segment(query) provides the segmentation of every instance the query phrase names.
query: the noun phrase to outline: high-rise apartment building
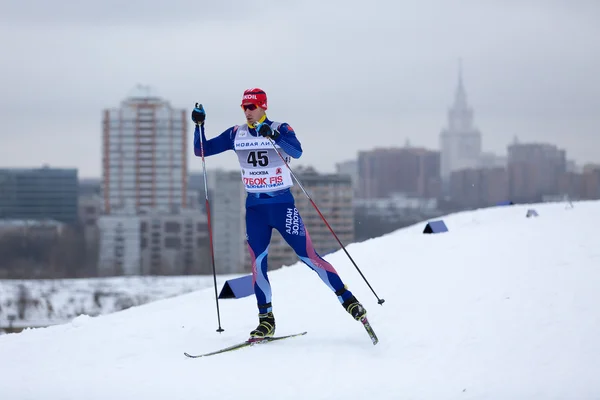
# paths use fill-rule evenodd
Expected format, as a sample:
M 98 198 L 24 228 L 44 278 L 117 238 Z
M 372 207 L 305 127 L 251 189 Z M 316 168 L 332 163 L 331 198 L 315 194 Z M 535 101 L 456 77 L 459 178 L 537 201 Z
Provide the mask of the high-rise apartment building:
M 99 234 L 99 275 L 175 275 L 202 274 L 211 273 L 206 214 L 199 206 L 197 193 L 189 198 L 188 190 L 187 143 L 192 140 L 191 132 L 187 131 L 187 116 L 185 110 L 173 108 L 169 102 L 153 94 L 146 87 L 137 87 L 121 104 L 119 108 L 105 110 L 103 118 L 103 168 L 102 197 L 104 214 L 98 218 Z
M 385 148 L 359 152 L 358 159 L 358 170 L 359 180 L 357 197 L 363 199 L 369 199 L 386 198 L 398 193 L 409 194 L 424 197 L 437 197 L 441 189 L 440 176 L 440 153 L 422 148 L 406 147 L 402 148 Z
M 559 195 L 559 180 L 566 172 L 566 152 L 550 144 L 540 144 L 532 143 L 526 144 L 516 142 L 508 146 L 509 195 L 511 200 L 517 202 L 531 202 L 542 201 L 545 196 Z
M 105 110 L 102 123 L 103 133 L 103 194 L 105 215 L 123 210 L 128 213 L 144 213 L 154 209 L 162 211 L 172 212 L 186 207 L 187 197 L 187 144 L 190 139 L 187 129 L 187 117 L 184 109 L 173 108 L 170 104 L 143 87 L 139 87 L 121 103 L 120 107 Z

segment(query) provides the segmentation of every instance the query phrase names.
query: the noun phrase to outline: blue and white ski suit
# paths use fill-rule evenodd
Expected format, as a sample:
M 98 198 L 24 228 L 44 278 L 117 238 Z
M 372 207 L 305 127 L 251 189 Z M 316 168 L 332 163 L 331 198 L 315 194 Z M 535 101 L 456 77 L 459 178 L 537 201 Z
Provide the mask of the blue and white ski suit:
M 272 295 L 267 272 L 267 256 L 273 228 L 277 229 L 284 239 L 293 249 L 302 262 L 309 266 L 336 295 L 341 303 L 353 295 L 345 286 L 335 269 L 316 252 L 309 234 L 295 205 L 294 198 L 290 190 L 293 181 L 289 170 L 273 146 L 270 140 L 257 134 L 256 130 L 246 125 L 237 125 L 228 129 L 215 138 L 206 140 L 203 124 L 201 128 L 196 126 L 194 137 L 194 150 L 196 156 L 201 156 L 200 139 L 206 157 L 221 153 L 228 150 L 234 150 L 237 154 L 241 169 L 241 178 L 247 193 L 246 204 L 246 236 L 252 262 L 252 271 L 254 290 L 260 314 L 272 311 L 271 299 Z M 299 158 L 302 154 L 302 148 L 293 129 L 286 123 L 278 123 L 267 119 L 263 121 L 279 132 L 275 140 L 277 148 L 287 162 L 291 158 Z

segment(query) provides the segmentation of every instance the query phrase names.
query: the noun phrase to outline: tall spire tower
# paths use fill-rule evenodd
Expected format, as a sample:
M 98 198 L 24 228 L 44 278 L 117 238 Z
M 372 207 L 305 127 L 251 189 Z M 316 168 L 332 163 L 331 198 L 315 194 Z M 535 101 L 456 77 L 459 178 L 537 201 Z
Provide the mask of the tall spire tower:
M 448 182 L 452 172 L 458 170 L 477 167 L 481 154 L 481 133 L 474 127 L 473 120 L 473 109 L 468 105 L 463 76 L 462 62 L 459 58 L 457 87 L 456 87 L 454 101 L 448 112 L 448 126 L 440 133 L 441 161 L 441 175 L 443 180 Z
M 464 86 L 462 72 L 462 63 L 459 59 L 458 81 L 456 89 L 454 102 L 448 113 L 448 128 L 455 131 L 464 130 L 473 130 L 473 110 L 468 106 L 466 92 Z

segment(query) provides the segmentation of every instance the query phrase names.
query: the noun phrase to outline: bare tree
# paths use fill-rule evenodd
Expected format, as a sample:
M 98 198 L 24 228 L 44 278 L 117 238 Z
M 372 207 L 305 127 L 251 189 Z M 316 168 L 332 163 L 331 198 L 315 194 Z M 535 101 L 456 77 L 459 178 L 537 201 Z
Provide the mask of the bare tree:
M 21 321 L 25 319 L 27 309 L 31 300 L 30 299 L 30 294 L 27 288 L 23 283 L 18 286 L 17 309 L 18 313 L 18 317 Z

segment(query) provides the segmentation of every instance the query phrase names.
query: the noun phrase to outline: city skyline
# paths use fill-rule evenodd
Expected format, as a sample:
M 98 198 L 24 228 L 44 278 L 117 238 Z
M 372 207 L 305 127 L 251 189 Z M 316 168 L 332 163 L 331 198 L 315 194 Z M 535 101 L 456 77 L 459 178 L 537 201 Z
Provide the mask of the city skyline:
M 407 147 L 420 147 L 433 151 L 441 151 L 441 146 L 434 144 L 430 146 L 420 144 L 408 137 L 403 141 L 386 145 L 377 144 L 365 149 L 358 148 L 354 154 L 348 154 L 338 159 L 332 159 L 326 164 L 318 161 L 313 164 L 306 162 L 307 157 L 294 161 L 293 166 L 314 167 L 320 172 L 326 173 L 335 172 L 336 164 L 351 161 L 357 160 L 360 152 L 381 149 L 395 149 Z M 99 166 L 97 173 L 90 174 L 88 170 L 84 169 L 77 165 L 45 162 L 37 165 L 30 165 L 25 163 L 7 164 L 0 165 L 5 168 L 38 168 L 46 166 L 54 168 L 71 168 L 78 169 L 80 179 L 102 179 L 101 150 L 98 156 Z M 540 144 L 550 144 L 562 147 L 556 143 L 542 140 L 525 140 L 515 135 L 497 151 L 486 149 L 484 143 L 482 156 L 492 154 L 506 158 L 508 148 L 517 141 L 521 143 Z M 223 161 L 222 158 L 211 158 L 207 163 L 207 168 L 211 170 L 223 170 L 230 171 L 239 169 L 236 158 Z M 592 160 L 585 159 L 579 160 L 573 157 L 568 148 L 564 148 L 570 161 L 575 161 L 580 168 L 586 164 L 600 164 L 600 155 Z M 201 170 L 197 158 L 189 150 L 187 156 L 188 172 L 197 172 Z M 160 100 L 169 101 L 157 94 L 151 86 L 138 84 L 130 89 L 129 93 L 139 93 L 141 87 L 152 93 L 152 97 L 159 96 Z M 439 135 L 448 123 L 440 123 L 441 127 L 433 141 L 439 141 Z M 190 136 L 190 142 L 187 149 L 193 148 L 192 144 L 193 136 Z M 485 144 L 486 135 L 482 131 L 482 140 Z M 120 101 L 126 101 L 128 97 L 124 96 Z M 451 108 L 452 99 L 446 110 Z
M 291 123 L 306 151 L 298 164 L 312 165 L 324 172 L 333 171 L 336 163 L 357 157 L 359 150 L 402 146 L 407 143 L 439 151 L 438 137 L 453 97 L 459 57 L 463 60 L 465 86 L 483 138 L 483 151 L 503 155 L 515 136 L 527 143 L 551 143 L 567 150 L 568 156 L 580 164 L 600 162 L 598 152 L 600 124 L 596 109 L 600 109 L 600 56 L 593 50 L 600 28 L 595 21 L 600 3 L 585 0 L 573 1 L 486 2 L 430 0 L 416 3 L 383 1 L 368 9 L 355 0 L 323 2 L 308 0 L 289 4 L 267 1 L 252 6 L 236 0 L 203 7 L 202 24 L 190 10 L 198 4 L 185 0 L 169 3 L 132 1 L 115 13 L 116 1 L 86 4 L 65 0 L 48 3 L 37 1 L 7 4 L 0 18 L 0 46 L 5 49 L 0 71 L 0 83 L 4 95 L 0 100 L 0 158 L 6 167 L 35 167 L 43 165 L 78 168 L 81 177 L 98 177 L 101 173 L 101 110 L 122 100 L 137 83 L 151 85 L 160 97 L 189 112 L 196 101 L 203 102 L 207 111 L 207 135 L 212 138 L 232 125 L 244 122 L 238 103 L 244 88 L 260 86 L 269 94 L 269 118 Z M 209 168 L 235 168 L 234 155 L 209 159 Z M 187 154 L 191 171 L 202 168 L 190 149 Z M 274 60 L 268 63 L 254 61 L 264 53 Z

